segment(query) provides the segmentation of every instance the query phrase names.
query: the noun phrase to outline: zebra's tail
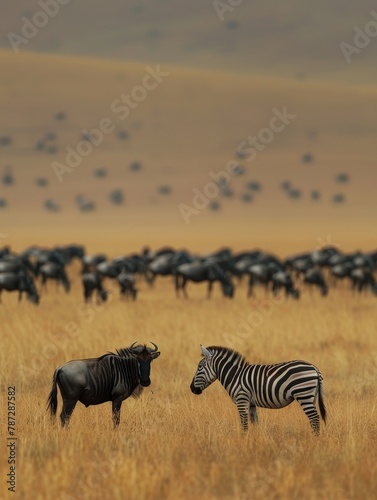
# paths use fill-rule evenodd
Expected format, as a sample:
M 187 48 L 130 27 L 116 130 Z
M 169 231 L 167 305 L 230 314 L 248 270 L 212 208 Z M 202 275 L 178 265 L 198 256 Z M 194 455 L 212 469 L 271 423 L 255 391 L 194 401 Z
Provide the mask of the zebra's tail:
M 320 412 L 320 414 L 325 424 L 327 415 L 326 408 L 324 403 L 323 392 L 323 379 L 322 375 L 318 370 L 318 380 L 319 384 L 318 393 L 318 401 Z
M 58 370 L 55 370 L 53 377 L 52 388 L 48 398 L 47 405 L 47 409 L 50 410 L 51 417 L 54 417 L 56 414 L 58 405 L 57 396 L 57 380 Z

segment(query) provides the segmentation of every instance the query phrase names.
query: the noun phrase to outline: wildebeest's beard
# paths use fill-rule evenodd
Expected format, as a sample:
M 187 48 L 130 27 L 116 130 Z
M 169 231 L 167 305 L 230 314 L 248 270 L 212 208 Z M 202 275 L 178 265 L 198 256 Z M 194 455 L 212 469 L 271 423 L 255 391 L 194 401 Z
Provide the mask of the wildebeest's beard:
M 140 384 L 144 387 L 148 387 L 151 383 L 150 376 L 151 360 L 146 360 L 139 359 L 140 375 Z

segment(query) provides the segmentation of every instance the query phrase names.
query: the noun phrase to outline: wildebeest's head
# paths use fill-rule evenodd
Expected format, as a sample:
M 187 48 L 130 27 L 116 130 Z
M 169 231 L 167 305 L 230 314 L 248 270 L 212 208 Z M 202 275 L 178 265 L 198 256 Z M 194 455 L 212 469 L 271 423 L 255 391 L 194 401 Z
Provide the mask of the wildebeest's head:
M 158 346 L 152 342 L 151 343 L 154 347 L 153 349 L 148 347 L 145 345 L 139 345 L 135 347 L 136 342 L 130 346 L 130 350 L 135 358 L 138 360 L 140 369 L 140 384 L 144 387 L 149 386 L 151 382 L 150 377 L 151 362 L 159 356 Z
M 108 298 L 108 291 L 104 290 L 106 289 L 103 289 L 103 288 L 98 291 L 98 295 L 103 302 L 106 302 Z

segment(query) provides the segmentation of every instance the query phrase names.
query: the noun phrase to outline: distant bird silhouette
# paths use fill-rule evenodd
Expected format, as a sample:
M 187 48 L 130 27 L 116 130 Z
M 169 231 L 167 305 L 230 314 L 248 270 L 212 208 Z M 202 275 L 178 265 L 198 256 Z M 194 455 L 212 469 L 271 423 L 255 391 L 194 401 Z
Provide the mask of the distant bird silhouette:
M 76 198 L 76 202 L 80 211 L 85 212 L 94 211 L 96 208 L 96 206 L 94 202 L 90 201 L 83 196 L 84 195 L 78 195 Z
M 56 202 L 51 199 L 49 199 L 45 201 L 44 205 L 46 209 L 52 212 L 56 212 L 60 211 L 60 207 Z
M 345 183 L 349 182 L 349 175 L 346 173 L 341 173 L 336 176 L 336 182 L 341 183 Z
M 129 169 L 132 171 L 136 172 L 141 170 L 142 168 L 142 164 L 138 161 L 134 161 L 129 165 Z
M 44 187 L 48 185 L 48 181 L 47 178 L 43 177 L 40 177 L 35 179 L 35 184 L 40 187 Z
M 11 185 L 15 183 L 14 177 L 12 173 L 12 170 L 10 166 L 6 166 L 4 170 L 4 173 L 2 177 L 2 183 L 5 185 Z

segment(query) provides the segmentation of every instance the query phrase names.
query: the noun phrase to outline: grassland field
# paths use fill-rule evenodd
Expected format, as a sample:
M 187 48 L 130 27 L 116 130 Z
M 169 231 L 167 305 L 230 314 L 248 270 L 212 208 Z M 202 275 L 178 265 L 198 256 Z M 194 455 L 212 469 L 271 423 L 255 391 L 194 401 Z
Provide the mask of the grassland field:
M 377 489 L 376 377 L 377 373 L 376 300 L 372 295 L 354 296 L 348 288 L 338 287 L 325 300 L 317 294 L 304 291 L 301 301 L 279 299 L 274 301 L 260 289 L 254 299 L 246 299 L 246 283 L 237 288 L 235 300 L 225 300 L 217 287 L 212 301 L 205 299 L 206 285 L 189 285 L 190 300 L 176 299 L 170 278 L 157 279 L 154 290 L 141 283 L 137 302 L 122 301 L 113 285 L 106 284 L 114 292 L 105 306 L 84 305 L 78 271 L 75 264 L 69 268 L 74 290 L 68 295 L 50 285 L 38 308 L 26 301 L 18 304 L 16 296 L 4 296 L 0 311 L 2 329 L 1 370 L 1 428 L 6 431 L 6 408 L 7 386 L 16 385 L 17 441 L 17 499 L 239 499 L 274 498 L 343 499 L 373 498 Z M 304 359 L 317 365 L 323 373 L 328 419 L 318 439 L 313 436 L 307 419 L 297 403 L 280 410 L 259 409 L 259 424 L 244 435 L 240 429 L 237 410 L 218 381 L 199 397 L 192 394 L 189 387 L 200 357 L 200 345 L 226 345 L 239 350 L 253 363 L 272 363 L 292 359 Z M 58 421 L 52 424 L 45 408 L 54 369 L 70 359 L 93 357 L 137 341 L 155 341 L 162 354 L 152 365 L 152 384 L 137 400 L 129 399 L 123 403 L 120 428 L 113 431 L 110 403 L 87 408 L 80 404 L 76 407 L 68 430 L 60 428 Z M 7 470 L 6 453 L 1 453 L 1 471 Z

